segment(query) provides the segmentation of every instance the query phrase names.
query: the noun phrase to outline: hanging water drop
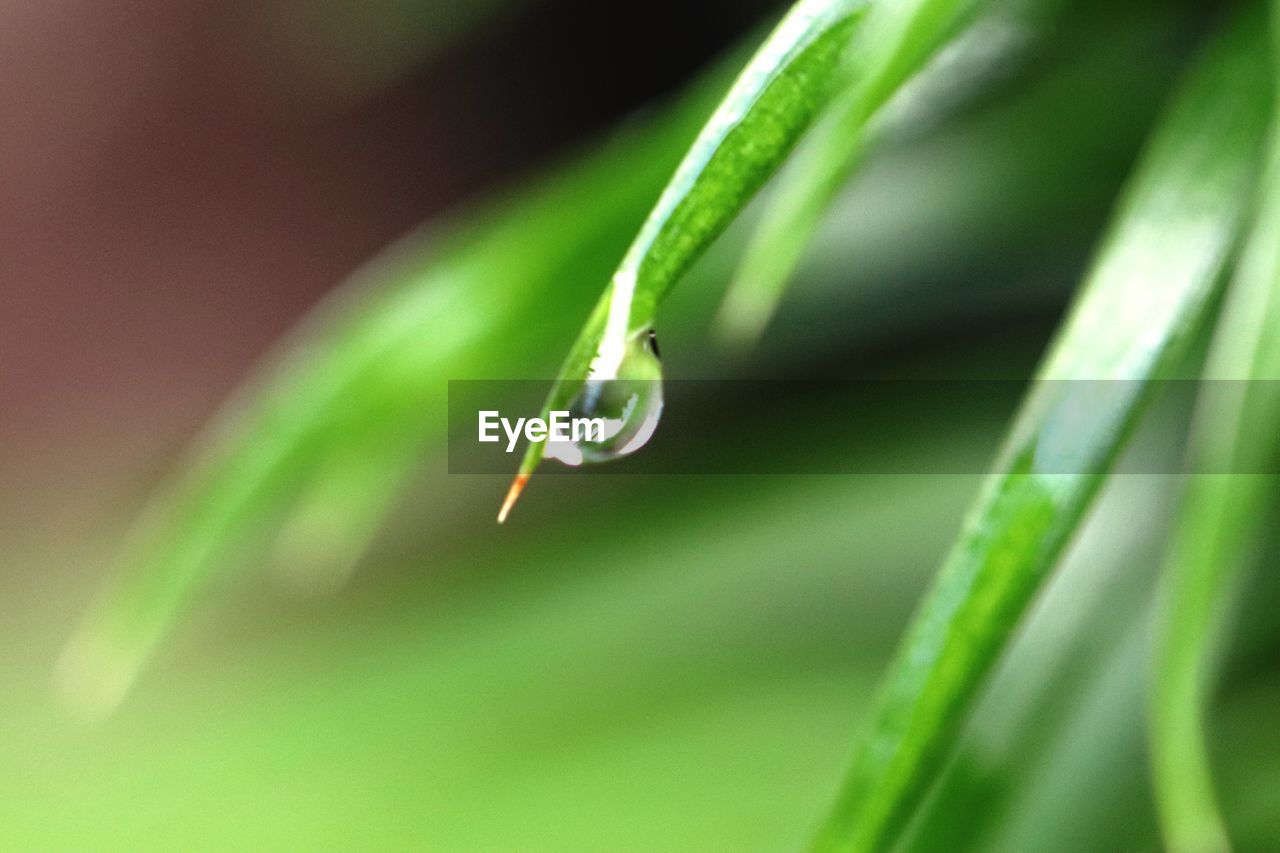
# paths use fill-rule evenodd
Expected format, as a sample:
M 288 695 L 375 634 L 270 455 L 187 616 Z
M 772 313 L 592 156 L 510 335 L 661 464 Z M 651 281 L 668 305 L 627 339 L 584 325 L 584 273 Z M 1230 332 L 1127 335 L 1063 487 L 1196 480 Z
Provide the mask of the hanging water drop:
M 655 334 L 652 329 L 644 329 L 628 337 L 622 358 L 608 375 L 590 375 L 569 405 L 570 418 L 592 420 L 591 428 L 576 432 L 569 441 L 548 441 L 545 455 L 571 466 L 609 461 L 629 455 L 644 446 L 655 432 L 663 409 L 662 373 Z

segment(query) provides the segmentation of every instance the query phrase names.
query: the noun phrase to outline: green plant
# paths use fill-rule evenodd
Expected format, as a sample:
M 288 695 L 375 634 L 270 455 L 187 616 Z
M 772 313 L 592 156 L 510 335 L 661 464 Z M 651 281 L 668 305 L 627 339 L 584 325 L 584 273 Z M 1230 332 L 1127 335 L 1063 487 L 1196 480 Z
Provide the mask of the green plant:
M 299 583 L 333 586 L 358 558 L 418 457 L 442 440 L 444 379 L 508 372 L 512 364 L 548 365 L 596 280 L 610 281 L 559 370 L 545 408 L 562 408 L 577 395 L 604 354 L 656 325 L 660 305 L 780 167 L 789 162 L 747 248 L 735 297 L 749 307 L 725 322 L 748 337 L 758 335 L 835 198 L 875 149 L 895 144 L 891 107 L 927 77 L 942 48 L 984 23 L 1011 17 L 1047 31 L 1060 32 L 1058 4 L 986 4 L 953 0 L 800 0 L 746 66 L 694 137 L 724 79 L 717 74 L 662 120 L 570 165 L 515 201 L 478 214 L 424 251 L 416 239 L 370 270 L 365 285 L 336 300 L 292 342 L 203 444 L 185 474 L 160 498 L 126 553 L 122 577 L 73 640 L 62 661 L 63 684 L 81 709 L 99 715 L 116 706 L 194 588 L 265 529 Z M 932 822 L 928 796 L 978 796 L 954 770 L 974 708 L 1032 604 L 1082 524 L 1162 381 L 1194 364 L 1197 342 L 1211 325 L 1241 237 L 1250 235 L 1214 332 L 1208 377 L 1275 379 L 1277 171 L 1261 169 L 1274 107 L 1272 61 L 1252 8 L 1214 36 L 1154 128 L 1076 298 L 933 585 L 917 611 L 868 717 L 854 764 L 815 843 L 820 850 L 884 850 L 905 839 L 923 848 L 946 838 Z M 1227 839 L 1212 798 L 1202 736 L 1203 676 L 1216 611 L 1273 501 L 1268 477 L 1214 476 L 1190 481 L 1169 561 L 1172 588 L 1152 706 L 1157 789 L 1168 844 L 1187 851 L 1223 845 Z M 1209 466 L 1266 470 L 1278 417 L 1273 399 L 1263 393 L 1224 408 L 1206 400 L 1196 421 L 1198 455 L 1228 454 Z M 1111 394 L 1084 425 L 1069 417 L 1085 382 L 1108 382 Z M 542 444 L 529 446 L 502 515 L 541 461 Z M 1255 222 L 1253 189 L 1262 180 L 1261 207 Z M 995 151 L 1002 133 L 991 132 L 984 150 Z M 1099 678 L 1099 695 L 1118 696 Z

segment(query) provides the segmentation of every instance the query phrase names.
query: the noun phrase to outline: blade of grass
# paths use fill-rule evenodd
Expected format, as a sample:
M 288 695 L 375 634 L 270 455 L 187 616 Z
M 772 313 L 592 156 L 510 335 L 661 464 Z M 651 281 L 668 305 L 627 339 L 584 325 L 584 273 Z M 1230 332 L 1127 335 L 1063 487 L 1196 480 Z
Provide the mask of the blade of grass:
M 332 500 L 388 502 L 395 494 L 394 460 L 410 466 L 425 444 L 444 435 L 446 379 L 493 372 L 503 353 L 525 361 L 546 352 L 570 324 L 556 325 L 591 282 L 590 273 L 605 274 L 704 115 L 720 77 L 695 90 L 675 112 L 648 128 L 637 128 L 519 195 L 476 213 L 449 228 L 411 237 L 384 255 L 319 309 L 253 382 L 225 407 L 222 418 L 198 441 L 181 473 L 155 498 L 124 548 L 117 576 L 76 631 L 59 662 L 58 684 L 70 707 L 88 717 L 99 717 L 116 707 L 194 589 L 225 565 L 244 561 L 242 552 L 256 538 L 272 538 L 293 512 L 301 525 L 335 511 Z M 361 510 L 347 504 L 352 522 L 331 532 L 329 557 L 340 562 L 361 549 L 374 524 L 354 522 Z M 376 440 L 383 463 L 354 450 Z M 316 562 L 313 573 L 331 576 L 341 568 Z M 549 320 L 525 322 L 535 308 Z M 366 463 L 383 469 L 359 471 Z
M 666 186 L 570 350 L 548 397 L 543 413 L 567 406 L 594 367 L 603 378 L 610 362 L 618 359 L 629 334 L 652 325 L 657 306 L 669 290 L 731 221 L 788 154 L 803 133 L 842 86 L 847 46 L 870 0 L 799 0 L 760 47 L 712 114 Z M 545 442 L 530 443 L 498 519 L 502 522 L 542 458 Z
M 1074 713 L 1090 699 L 1100 675 L 1099 663 L 1113 657 L 1117 647 L 1135 632 L 1146 648 L 1158 557 L 1171 502 L 1165 496 L 1168 487 L 1163 477 L 1130 477 L 1117 482 L 1100 496 L 1097 509 L 1079 533 L 1079 542 L 1062 563 L 993 672 L 947 764 L 909 825 L 898 848 L 902 851 L 1043 849 L 1043 843 L 1028 849 L 993 843 L 993 836 L 1026 819 L 1017 803 L 1029 797 L 1041 802 L 1054 796 L 1032 781 L 1054 752 L 1079 746 L 1064 733 Z M 1104 822 L 1085 812 L 1087 805 L 1079 796 L 1061 802 L 1060 811 L 1076 811 L 1079 832 L 1105 833 Z M 1156 835 L 1154 820 L 1133 820 L 1133 824 Z M 1152 432 L 1173 431 L 1177 424 L 1157 420 Z M 1109 846 L 1134 849 L 1115 838 Z M 1124 728 L 1141 723 L 1125 715 Z M 1079 845 L 1059 844 L 1059 849 L 1087 849 Z M 1140 775 L 1141 769 L 1127 768 L 1125 775 Z M 1142 802 L 1144 816 L 1151 810 Z
M 876 132 L 871 123 L 877 112 L 982 5 L 981 0 L 914 0 L 905 4 L 880 4 L 868 14 L 865 26 L 860 28 L 852 55 L 859 71 L 851 88 L 780 175 L 779 182 L 744 253 L 737 275 L 729 288 L 720 320 L 722 336 L 733 343 L 750 343 L 762 331 L 832 201 L 863 158 Z
M 1158 377 L 1179 359 L 1210 306 L 1244 215 L 1269 112 L 1269 94 L 1255 20 L 1247 20 L 1225 32 L 1198 66 L 1164 118 L 1127 191 L 1082 292 L 1046 360 L 1001 453 L 933 587 L 915 617 L 891 667 L 870 724 L 832 812 L 816 840 L 817 850 L 885 850 L 916 806 L 944 760 L 981 684 L 1041 583 L 1083 517 Z M 1091 422 L 1058 423 L 1076 384 L 1059 380 L 1118 380 L 1105 406 L 1093 405 Z M 1046 458 L 1065 451 L 1077 473 L 1046 473 Z
M 1258 541 L 1264 521 L 1276 498 L 1275 478 L 1262 473 L 1272 469 L 1280 433 L 1280 401 L 1275 386 L 1280 378 L 1280 136 L 1273 122 L 1268 173 L 1263 185 L 1260 210 L 1215 332 L 1205 374 L 1207 384 L 1198 403 L 1192 441 L 1192 470 L 1209 472 L 1190 476 L 1165 566 L 1169 595 L 1162 611 L 1150 699 L 1151 747 L 1156 798 L 1167 848 L 1180 853 L 1229 850 L 1231 846 L 1214 794 L 1205 727 L 1209 682 L 1226 601 Z
M 982 0 L 916 0 L 868 5 L 867 0 L 799 0 L 755 55 L 706 125 L 663 192 L 572 347 L 549 394 L 543 413 L 567 407 L 589 376 L 608 380 L 618 368 L 628 337 L 653 325 L 657 308 L 670 289 L 770 177 L 828 102 L 852 87 L 863 122 L 910 76 L 918 70 L 967 11 Z M 543 456 L 545 441 L 529 445 L 498 519 L 503 520 Z

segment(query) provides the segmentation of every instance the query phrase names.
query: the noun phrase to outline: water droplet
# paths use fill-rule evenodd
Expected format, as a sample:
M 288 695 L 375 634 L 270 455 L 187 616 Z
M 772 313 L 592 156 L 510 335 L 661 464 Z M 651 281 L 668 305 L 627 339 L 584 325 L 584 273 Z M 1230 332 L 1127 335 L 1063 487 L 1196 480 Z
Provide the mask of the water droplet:
M 571 422 L 577 423 L 581 419 L 591 419 L 593 423 L 579 425 L 575 441 L 548 441 L 545 455 L 571 466 L 609 461 L 629 455 L 644 446 L 655 432 L 663 409 L 662 373 L 658 353 L 656 336 L 652 329 L 645 329 L 628 338 L 624 355 L 610 376 L 590 375 L 568 407 Z

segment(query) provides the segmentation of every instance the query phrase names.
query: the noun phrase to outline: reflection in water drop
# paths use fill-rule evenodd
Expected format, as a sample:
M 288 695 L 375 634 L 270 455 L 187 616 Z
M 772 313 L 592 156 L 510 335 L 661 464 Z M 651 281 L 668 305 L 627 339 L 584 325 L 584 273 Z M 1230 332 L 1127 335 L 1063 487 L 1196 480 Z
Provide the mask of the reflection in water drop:
M 545 455 L 571 466 L 603 462 L 629 455 L 644 446 L 656 430 L 663 408 L 662 375 L 655 333 L 648 328 L 630 337 L 619 365 L 609 376 L 591 375 L 568 407 L 571 419 L 595 419 L 596 430 L 574 436 L 576 440 L 547 442 Z

